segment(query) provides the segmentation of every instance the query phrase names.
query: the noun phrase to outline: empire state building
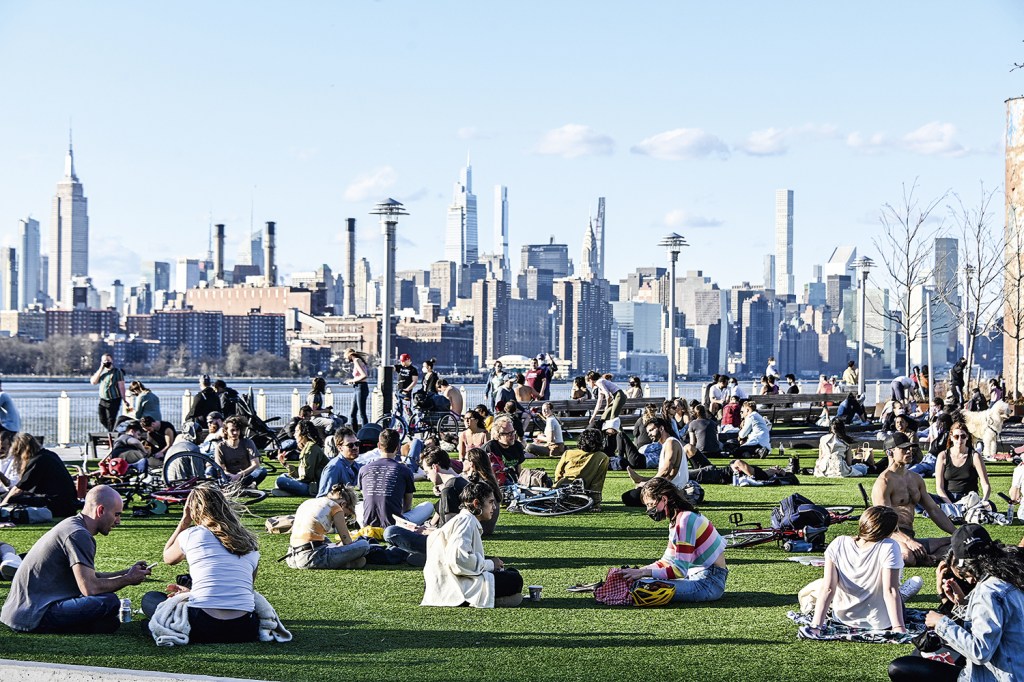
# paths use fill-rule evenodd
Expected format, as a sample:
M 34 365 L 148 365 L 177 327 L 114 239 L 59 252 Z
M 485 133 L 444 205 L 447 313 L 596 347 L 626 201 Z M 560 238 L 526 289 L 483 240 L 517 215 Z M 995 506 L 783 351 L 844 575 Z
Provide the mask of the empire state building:
M 65 163 L 64 177 L 58 182 L 52 206 L 52 218 L 49 244 L 50 254 L 48 269 L 49 291 L 57 307 L 71 307 L 71 283 L 74 276 L 88 276 L 89 221 L 87 211 L 87 201 L 82 186 L 75 173 L 72 147 L 70 141 Z

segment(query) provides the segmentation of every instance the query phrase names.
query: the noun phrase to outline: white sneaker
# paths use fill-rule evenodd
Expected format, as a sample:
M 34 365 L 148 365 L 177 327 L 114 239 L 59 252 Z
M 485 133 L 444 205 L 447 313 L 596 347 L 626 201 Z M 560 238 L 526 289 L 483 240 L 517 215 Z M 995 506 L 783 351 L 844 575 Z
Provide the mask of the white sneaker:
M 16 572 L 23 560 L 19 557 L 15 556 L 15 557 L 0 562 L 0 576 L 5 580 L 13 580 Z
M 918 594 L 921 590 L 923 586 L 923 579 L 919 576 L 913 576 L 904 581 L 904 582 L 899 589 L 899 591 L 904 601 L 908 600 Z

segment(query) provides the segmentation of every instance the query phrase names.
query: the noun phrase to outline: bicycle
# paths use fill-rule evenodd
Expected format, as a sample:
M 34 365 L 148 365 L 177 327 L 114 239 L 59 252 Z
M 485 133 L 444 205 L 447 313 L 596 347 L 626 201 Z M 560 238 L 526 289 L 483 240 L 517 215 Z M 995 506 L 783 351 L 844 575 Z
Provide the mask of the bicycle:
M 520 512 L 534 516 L 560 516 L 584 511 L 593 506 L 595 500 L 587 494 L 581 479 L 576 479 L 566 487 L 552 488 L 529 487 L 520 485 L 512 476 L 511 483 L 502 487 L 502 502 L 510 512 Z
M 759 523 L 744 523 L 742 513 L 738 512 L 730 514 L 729 521 L 733 528 L 722 536 L 727 548 L 739 548 L 750 547 L 775 541 L 780 547 L 785 541 L 800 540 L 806 540 L 824 534 L 829 526 L 851 520 L 857 520 L 860 516 L 850 516 L 853 506 L 832 506 L 825 508 L 829 514 L 825 527 L 813 527 L 809 526 L 802 529 L 787 529 L 765 528 Z
M 451 412 L 433 413 L 416 408 L 411 411 L 411 416 L 408 421 L 399 413 L 395 412 L 384 415 L 373 423 L 380 427 L 394 430 L 399 433 L 400 441 L 420 435 L 435 436 L 440 438 L 457 440 L 462 427 L 460 415 Z
M 193 488 L 203 483 L 214 483 L 229 497 L 245 504 L 257 503 L 269 496 L 267 491 L 242 486 L 235 482 L 228 480 L 226 472 L 211 458 L 199 452 L 178 452 L 165 460 L 163 471 L 164 487 L 151 492 L 147 497 L 168 504 L 183 503 Z

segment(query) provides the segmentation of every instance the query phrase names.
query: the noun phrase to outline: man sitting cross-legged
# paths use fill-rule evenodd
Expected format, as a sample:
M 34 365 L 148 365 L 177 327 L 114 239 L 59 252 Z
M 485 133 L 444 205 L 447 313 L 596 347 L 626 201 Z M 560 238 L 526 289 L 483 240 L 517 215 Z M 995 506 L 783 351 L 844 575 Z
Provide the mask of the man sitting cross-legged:
M 950 537 L 925 539 L 915 538 L 914 527 L 915 505 L 920 505 L 939 528 L 951 535 L 955 530 L 954 525 L 927 491 L 924 481 L 920 475 L 907 469 L 912 463 L 912 444 L 906 435 L 896 432 L 888 437 L 884 443 L 889 459 L 889 466 L 879 475 L 872 489 L 872 504 L 893 507 L 900 517 L 898 529 L 891 537 L 900 545 L 904 561 L 907 566 L 935 566 L 944 555 L 951 541 Z
M 602 451 L 605 435 L 598 429 L 585 429 L 577 439 L 577 448 L 568 450 L 562 456 L 556 466 L 554 487 L 566 486 L 576 479 L 581 479 L 588 493 L 594 500 L 592 511 L 601 511 L 603 488 L 609 465 L 609 457 Z
M 672 435 L 672 427 L 663 417 L 656 417 L 646 424 L 645 428 L 652 442 L 657 442 L 661 444 L 660 456 L 658 470 L 653 478 L 663 478 L 671 482 L 678 488 L 685 486 L 689 480 L 689 471 L 686 457 L 683 452 L 683 447 L 679 440 Z M 631 468 L 627 468 L 627 473 L 636 485 L 634 489 L 622 494 L 623 505 L 634 507 L 641 507 L 645 506 L 641 498 L 640 488 L 650 479 L 637 473 Z

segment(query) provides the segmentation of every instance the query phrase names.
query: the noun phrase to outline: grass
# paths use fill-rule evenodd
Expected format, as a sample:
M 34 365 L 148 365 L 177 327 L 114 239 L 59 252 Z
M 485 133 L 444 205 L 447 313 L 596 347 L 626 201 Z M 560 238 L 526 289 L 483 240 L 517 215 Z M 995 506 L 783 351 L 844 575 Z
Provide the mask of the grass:
M 631 485 L 623 472 L 610 472 L 605 491 L 605 511 L 548 519 L 502 513 L 495 537 L 485 540 L 486 551 L 521 571 L 527 584 L 544 585 L 544 601 L 509 610 L 443 609 L 419 607 L 424 584 L 419 570 L 408 567 L 373 567 L 359 571 L 296 571 L 275 560 L 286 552 L 288 537 L 263 534 L 261 518 L 251 517 L 252 528 L 261 530 L 261 560 L 257 584 L 295 636 L 291 643 L 158 648 L 135 621 L 111 636 L 46 636 L 17 634 L 0 627 L 0 656 L 17 659 L 276 680 L 314 681 L 367 679 L 432 681 L 457 680 L 553 680 L 690 679 L 885 680 L 889 660 L 912 651 L 910 646 L 802 642 L 785 614 L 796 606 L 796 592 L 822 572 L 787 560 L 788 555 L 773 545 L 728 551 L 730 571 L 726 596 L 718 602 L 647 610 L 596 606 L 591 596 L 566 593 L 566 585 L 601 579 L 609 566 L 646 563 L 660 556 L 667 540 L 667 524 L 650 522 L 639 510 L 626 510 L 617 499 Z M 829 482 L 804 476 L 800 488 L 740 488 L 706 485 L 707 499 L 701 510 L 723 531 L 730 512 L 742 511 L 747 520 L 765 522 L 778 500 L 796 490 L 820 504 L 861 504 L 856 479 Z M 98 537 L 97 569 L 114 571 L 140 559 L 156 560 L 178 517 L 128 518 L 107 537 Z M 158 565 L 150 582 L 121 592 L 137 606 L 144 591 L 161 588 L 186 568 Z M 4 531 L 2 539 L 24 552 L 47 528 L 24 527 Z M 290 512 L 299 502 L 293 499 L 269 498 L 251 509 L 261 517 Z M 906 573 L 924 576 L 927 589 L 910 603 L 923 609 L 933 604 L 931 571 L 913 568 Z M 994 490 L 1008 490 L 1012 466 L 1000 463 L 990 468 Z M 1007 543 L 1019 541 L 1018 529 L 991 527 L 992 534 Z M 926 537 L 934 530 L 929 521 L 918 519 L 918 532 Z M 856 529 L 849 523 L 832 529 L 830 537 Z M 798 450 L 804 466 L 811 466 L 813 453 Z M 417 500 L 429 499 L 424 484 Z M 7 585 L 0 583 L 0 598 L 6 598 Z

